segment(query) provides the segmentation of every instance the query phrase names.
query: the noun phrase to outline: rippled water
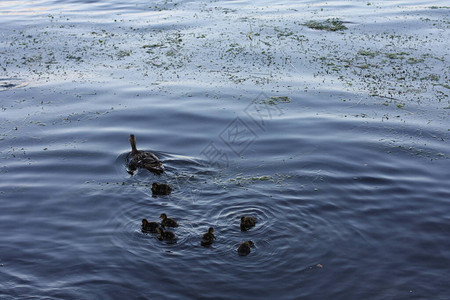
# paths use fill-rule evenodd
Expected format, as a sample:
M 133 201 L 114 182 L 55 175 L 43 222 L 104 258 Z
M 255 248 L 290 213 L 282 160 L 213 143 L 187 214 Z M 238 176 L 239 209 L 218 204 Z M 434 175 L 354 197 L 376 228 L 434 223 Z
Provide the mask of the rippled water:
M 1 101 L 0 172 L 0 299 L 307 299 L 450 299 L 449 152 L 449 8 L 444 1 L 403 2 L 331 1 L 264 1 L 256 3 L 248 1 L 4 1 L 0 3 L 0 96 Z M 155 152 L 166 165 L 166 172 L 160 176 L 141 169 L 134 177 L 125 172 L 129 133 L 137 135 L 138 148 Z M 160 242 L 154 234 L 141 233 L 141 219 L 157 220 L 162 212 L 179 221 L 176 243 Z M 304 25 L 307 21 L 340 18 L 348 29 L 336 32 L 311 29 Z M 151 183 L 164 181 L 173 187 L 172 195 L 152 197 Z M 242 214 L 257 216 L 258 224 L 248 232 L 240 232 L 239 223 Z M 217 238 L 211 247 L 200 247 L 200 236 L 213 225 Z M 254 240 L 255 246 L 247 257 L 235 252 L 240 242 Z

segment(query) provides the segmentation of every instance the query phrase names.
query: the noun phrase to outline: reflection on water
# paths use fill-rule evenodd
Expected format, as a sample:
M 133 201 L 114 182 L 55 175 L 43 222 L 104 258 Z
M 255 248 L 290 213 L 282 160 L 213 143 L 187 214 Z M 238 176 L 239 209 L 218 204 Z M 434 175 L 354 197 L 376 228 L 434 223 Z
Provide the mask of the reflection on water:
M 0 89 L 2 98 L 0 148 L 0 229 L 0 285 L 3 298 L 83 299 L 87 298 L 226 299 L 246 296 L 251 299 L 444 299 L 450 293 L 446 279 L 449 267 L 448 185 L 449 171 L 447 73 L 442 71 L 448 64 L 448 58 L 429 53 L 419 42 L 423 33 L 431 30 L 430 44 L 440 44 L 446 35 L 439 29 L 447 17 L 445 8 L 429 8 L 433 4 L 426 2 L 417 7 L 401 2 L 393 4 L 290 3 L 261 6 L 243 2 L 146 2 L 128 3 L 76 1 L 21 2 L 0 6 L 1 15 L 8 10 L 17 12 L 50 7 L 52 17 L 28 18 L 17 13 L 8 17 L 18 23 L 1 22 L 5 38 L 0 50 Z M 132 177 L 126 170 L 130 133 L 135 133 L 141 150 L 152 151 L 163 161 L 166 171 L 159 175 L 141 169 Z M 161 212 L 176 219 L 181 226 L 173 229 L 178 238 L 176 243 L 160 242 L 154 234 L 141 232 L 141 220 L 158 221 Z M 331 10 L 355 26 L 343 33 L 318 32 L 300 26 L 315 13 L 326 19 Z M 440 16 L 434 24 L 415 20 L 417 34 L 410 33 L 399 18 L 407 11 L 419 17 Z M 391 56 L 368 48 L 363 39 L 392 40 Z M 394 37 L 385 36 L 384 29 L 363 20 L 364 16 L 383 20 L 397 31 Z M 152 182 L 168 183 L 173 189 L 169 196 L 152 196 Z M 241 215 L 251 215 L 259 219 L 255 227 L 243 233 L 239 227 Z M 249 256 L 239 256 L 236 250 L 241 241 L 254 240 L 255 246 Z M 200 246 L 201 237 L 212 225 L 217 238 L 209 248 Z M 413 41 L 408 51 L 399 48 L 408 33 Z M 419 70 L 425 72 L 420 81 L 406 79 Z M 388 65 L 401 71 L 392 73 L 383 69 Z M 149 11 L 157 14 L 156 19 L 147 18 Z M 83 14 L 96 16 L 89 22 Z M 372 30 L 373 36 L 358 37 Z M 375 81 L 390 81 L 388 87 Z M 408 58 L 418 53 L 417 61 Z

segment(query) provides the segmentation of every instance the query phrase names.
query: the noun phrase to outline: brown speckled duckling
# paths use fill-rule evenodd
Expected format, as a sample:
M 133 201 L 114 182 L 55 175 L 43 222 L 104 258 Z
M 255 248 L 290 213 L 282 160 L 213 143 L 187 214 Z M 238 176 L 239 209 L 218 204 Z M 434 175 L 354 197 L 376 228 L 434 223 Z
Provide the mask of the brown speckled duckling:
M 153 195 L 168 195 L 171 193 L 172 189 L 169 185 L 165 184 L 159 184 L 155 182 L 155 183 L 152 184 L 152 188 L 151 188 Z
M 170 218 L 169 219 L 165 213 L 162 213 L 160 216 L 161 220 L 162 218 L 161 225 L 164 227 L 178 227 L 178 223 L 174 220 Z
M 166 231 L 161 228 L 157 228 L 157 233 L 158 231 L 159 235 L 157 238 L 162 241 L 163 240 L 173 241 L 176 240 L 176 237 L 174 233 L 170 231 Z
M 128 171 L 132 176 L 135 170 L 139 168 L 144 168 L 154 173 L 159 174 L 163 173 L 164 168 L 161 162 L 156 155 L 150 152 L 141 151 L 137 150 L 136 145 L 136 140 L 135 135 L 131 134 L 129 139 L 131 146 L 132 150 L 130 156 L 129 155 Z
M 207 233 L 203 234 L 201 244 L 203 246 L 208 246 L 212 244 L 214 239 L 216 239 L 215 235 L 214 234 L 214 228 L 210 227 Z
M 239 254 L 240 255 L 244 255 L 242 256 L 248 255 L 251 251 L 251 247 L 255 246 L 253 242 L 249 240 L 250 241 L 246 241 L 240 244 L 237 250 Z
M 256 222 L 256 218 L 251 216 L 242 216 L 241 219 L 241 223 L 240 225 L 241 231 L 246 231 L 255 226 Z
M 158 228 L 160 227 L 160 224 L 156 222 L 148 222 L 147 219 L 143 219 L 142 222 L 142 232 L 145 232 L 156 233 Z

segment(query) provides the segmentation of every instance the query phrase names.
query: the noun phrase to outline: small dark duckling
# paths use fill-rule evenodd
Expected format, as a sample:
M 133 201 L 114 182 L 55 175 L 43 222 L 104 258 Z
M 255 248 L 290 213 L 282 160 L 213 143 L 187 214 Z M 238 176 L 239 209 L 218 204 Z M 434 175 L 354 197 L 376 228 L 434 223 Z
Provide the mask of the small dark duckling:
M 129 138 L 132 150 L 128 160 L 129 160 L 128 167 L 128 171 L 132 176 L 135 170 L 139 168 L 144 168 L 154 173 L 159 174 L 163 173 L 164 168 L 161 162 L 156 155 L 150 152 L 141 151 L 137 150 L 136 145 L 136 138 L 132 133 Z
M 172 189 L 169 185 L 165 184 L 159 184 L 155 182 L 155 183 L 152 184 L 152 188 L 151 188 L 153 195 L 168 195 L 171 193 Z
M 142 232 L 145 232 L 156 233 L 158 228 L 160 227 L 160 224 L 156 222 L 148 222 L 147 219 L 143 219 L 142 222 Z
M 212 244 L 214 239 L 216 239 L 215 235 L 214 234 L 214 228 L 210 227 L 207 233 L 203 234 L 201 244 L 203 246 L 208 246 Z
M 161 228 L 158 228 L 156 229 L 159 235 L 157 238 L 162 241 L 163 240 L 167 240 L 172 241 L 176 240 L 176 237 L 174 233 L 170 231 L 166 231 Z
M 251 216 L 242 216 L 241 219 L 241 223 L 240 225 L 241 231 L 246 231 L 255 226 L 256 222 L 256 218 Z
M 178 227 L 178 223 L 174 220 L 170 218 L 169 219 L 165 213 L 162 213 L 160 216 L 161 220 L 162 218 L 161 225 L 164 227 Z
M 249 254 L 251 251 L 251 247 L 255 246 L 254 245 L 254 243 L 250 240 L 248 241 L 246 241 L 240 244 L 237 250 L 239 254 L 240 255 L 244 256 Z

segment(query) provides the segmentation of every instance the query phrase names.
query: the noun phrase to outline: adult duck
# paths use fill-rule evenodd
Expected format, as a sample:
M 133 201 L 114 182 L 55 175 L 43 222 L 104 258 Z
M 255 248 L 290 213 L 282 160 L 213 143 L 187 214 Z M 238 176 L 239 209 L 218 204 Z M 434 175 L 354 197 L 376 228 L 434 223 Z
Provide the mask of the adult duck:
M 141 151 L 137 150 L 136 143 L 136 138 L 132 133 L 129 138 L 130 143 L 132 148 L 131 153 L 129 157 L 128 167 L 128 171 L 132 176 L 135 170 L 139 168 L 143 168 L 148 170 L 154 173 L 159 174 L 163 173 L 164 169 L 164 166 L 156 155 L 150 152 Z

